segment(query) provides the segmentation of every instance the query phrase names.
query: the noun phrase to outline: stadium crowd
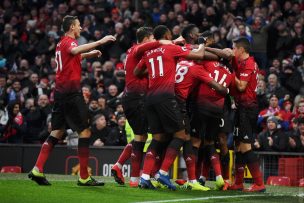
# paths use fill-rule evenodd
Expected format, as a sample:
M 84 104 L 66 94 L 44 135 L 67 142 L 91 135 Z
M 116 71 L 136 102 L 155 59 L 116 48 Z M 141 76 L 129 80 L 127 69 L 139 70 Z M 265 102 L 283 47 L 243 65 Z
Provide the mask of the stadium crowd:
M 136 42 L 135 35 L 136 29 L 142 26 L 148 26 L 165 25 L 172 30 L 174 40 L 178 37 L 185 26 L 192 23 L 199 27 L 200 32 L 211 31 L 218 47 L 224 48 L 232 46 L 232 40 L 240 36 L 245 36 L 252 44 L 252 53 L 260 68 L 257 92 L 260 112 L 257 122 L 260 129 L 254 144 L 255 149 L 271 151 L 304 151 L 304 71 L 304 4 L 299 1 L 290 1 L 272 0 L 258 1 L 232 0 L 228 2 L 220 0 L 185 1 L 171 0 L 145 1 L 111 0 L 70 0 L 16 1 L 4 0 L 0 6 L 0 143 L 43 143 L 51 130 L 50 115 L 54 98 L 55 68 L 56 68 L 55 51 L 56 45 L 63 33 L 60 28 L 63 17 L 68 14 L 78 16 L 83 28 L 81 36 L 78 40 L 79 45 L 100 39 L 106 35 L 110 34 L 116 37 L 116 41 L 101 47 L 102 57 L 97 59 L 88 59 L 82 62 L 82 92 L 90 112 L 92 132 L 91 145 L 98 146 L 116 145 L 123 146 L 127 144 L 126 135 L 124 127 L 126 121 L 119 96 L 124 89 L 125 82 L 124 62 L 127 50 Z M 71 131 L 67 131 L 67 138 L 63 143 L 73 144 L 77 135 Z

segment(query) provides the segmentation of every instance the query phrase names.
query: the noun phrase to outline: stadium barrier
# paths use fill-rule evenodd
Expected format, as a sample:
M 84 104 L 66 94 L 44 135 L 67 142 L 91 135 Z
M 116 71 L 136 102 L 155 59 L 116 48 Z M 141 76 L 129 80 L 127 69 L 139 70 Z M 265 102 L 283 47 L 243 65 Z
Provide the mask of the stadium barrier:
M 4 166 L 19 166 L 22 168 L 22 172 L 26 173 L 30 171 L 34 165 L 40 151 L 41 145 L 23 144 L 18 145 L 12 144 L 0 144 L 0 168 Z M 70 174 L 74 173 L 73 169 L 77 168 L 78 163 L 77 154 L 77 148 L 73 147 L 69 147 L 64 145 L 57 145 L 53 150 L 51 155 L 46 163 L 44 171 L 45 173 L 62 174 Z M 91 170 L 93 175 L 107 176 L 111 176 L 111 168 L 116 162 L 123 148 L 124 147 L 116 147 L 105 147 L 99 148 L 91 147 L 90 150 L 89 166 Z M 130 176 L 131 168 L 129 160 L 122 168 L 123 174 L 125 176 Z
M 269 176 L 290 176 L 292 186 L 295 185 L 299 182 L 299 179 L 304 178 L 304 153 L 276 152 L 256 152 L 260 158 L 261 168 L 263 172 L 265 182 Z M 19 166 L 22 168 L 22 172 L 29 172 L 32 168 L 40 151 L 41 145 L 21 144 L 0 144 L 0 168 L 4 166 Z M 73 174 L 73 167 L 76 167 L 78 163 L 77 154 L 77 147 L 69 147 L 65 145 L 57 145 L 54 149 L 50 157 L 45 166 L 45 173 L 64 174 Z M 104 147 L 100 148 L 90 147 L 90 154 L 89 165 L 93 175 L 107 176 L 111 176 L 111 168 L 116 161 L 123 149 L 123 147 L 116 147 Z M 186 177 L 184 160 L 183 160 L 182 154 L 174 163 L 171 175 L 174 179 Z M 129 178 L 131 170 L 130 161 L 128 161 L 123 167 L 123 175 Z M 233 151 L 230 151 L 230 178 L 233 179 Z M 250 180 L 251 176 L 247 168 L 245 171 L 245 178 Z M 211 170 L 211 172 L 209 178 L 215 178 Z M 295 160 L 290 160 L 290 158 L 298 158 Z
M 282 152 L 268 152 L 256 151 L 255 153 L 257 154 L 260 160 L 260 166 L 263 173 L 263 177 L 265 182 L 267 181 L 268 177 L 273 176 L 285 176 L 290 178 L 291 182 L 291 186 L 298 186 L 301 178 L 304 178 L 304 153 Z M 185 162 L 181 153 L 179 157 L 178 175 L 176 176 L 179 178 L 184 178 L 187 176 L 186 171 L 186 167 Z M 230 180 L 233 181 L 234 158 L 234 154 L 232 150 L 230 150 L 229 153 L 230 154 L 229 173 Z M 249 182 L 251 182 L 252 177 L 247 167 L 245 167 L 244 174 L 244 178 Z M 211 169 L 209 175 L 209 179 L 215 180 L 214 171 Z

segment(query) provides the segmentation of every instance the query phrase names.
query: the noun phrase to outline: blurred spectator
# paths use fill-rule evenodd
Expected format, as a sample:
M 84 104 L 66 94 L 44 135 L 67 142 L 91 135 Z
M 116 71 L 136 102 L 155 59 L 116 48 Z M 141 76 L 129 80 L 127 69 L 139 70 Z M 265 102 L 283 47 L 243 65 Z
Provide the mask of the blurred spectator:
M 267 119 L 267 127 L 266 131 L 260 133 L 254 143 L 255 150 L 256 149 L 260 151 L 279 151 L 281 152 L 286 150 L 287 146 L 288 140 L 285 134 L 277 127 L 278 125 L 278 121 L 276 117 L 272 116 Z
M 116 120 L 117 122 L 117 126 L 113 127 L 110 134 L 108 136 L 108 141 L 106 144 L 106 145 L 115 146 L 124 146 L 127 144 L 127 140 L 125 128 L 126 118 L 124 115 L 121 114 L 117 116 Z
M 92 135 L 90 139 L 90 145 L 97 147 L 101 147 L 105 145 L 108 135 L 109 134 L 111 129 L 107 125 L 106 117 L 102 114 L 98 114 L 93 118 L 92 129 Z
M 243 17 L 239 16 L 236 16 L 230 28 L 228 33 L 227 34 L 227 40 L 231 41 L 241 36 L 246 37 L 251 43 L 252 41 L 252 39 L 249 27 L 244 24 L 243 21 Z
M 92 95 L 91 91 L 91 87 L 88 85 L 84 85 L 82 88 L 82 92 L 84 99 L 85 102 L 88 106 L 90 101 L 91 97 L 91 93 Z
M 5 107 L 7 103 L 7 93 L 6 78 L 4 75 L 0 75 L 0 105 L 1 107 Z
M 260 111 L 266 108 L 267 108 L 268 104 L 268 101 L 266 93 L 266 82 L 263 80 L 258 80 L 257 87 L 257 95 L 258 107 Z
M 112 84 L 108 87 L 107 95 L 106 93 L 107 100 L 107 104 L 109 107 L 110 108 L 113 110 L 115 109 L 116 105 L 116 103 L 117 97 L 119 93 L 116 85 Z
M 0 132 L 2 136 L 0 138 L 0 142 L 5 143 L 22 143 L 24 134 L 26 131 L 26 124 L 24 120 L 24 118 L 20 111 L 21 107 L 20 103 L 13 101 L 8 104 L 6 111 L 6 115 L 7 117 L 6 122 L 1 123 L 0 126 Z
M 105 115 L 106 119 L 110 119 L 111 114 L 113 114 L 113 112 L 107 105 L 107 100 L 106 96 L 102 95 L 101 94 L 98 98 L 98 105 L 103 115 Z
M 44 117 L 43 119 L 46 119 L 49 114 L 51 114 L 52 108 L 50 104 L 50 102 L 48 96 L 46 94 L 42 94 L 38 96 L 38 100 L 37 102 L 38 106 L 42 112 L 42 113 Z
M 43 113 L 34 101 L 34 99 L 30 98 L 28 99 L 27 99 L 25 103 L 25 107 L 23 111 L 24 118 L 27 125 L 26 134 L 25 132 L 24 137 L 23 139 L 24 143 L 32 143 L 32 144 L 36 143 L 40 143 L 40 139 L 39 134 L 43 129 L 46 124 L 46 116 L 43 115 Z
M 274 74 L 270 74 L 268 77 L 267 87 L 266 91 L 267 97 L 268 97 L 273 94 L 277 96 L 279 99 L 284 98 L 285 95 L 290 93 L 282 86 L 278 80 L 278 76 Z
M 299 151 L 301 139 L 300 141 L 300 133 L 298 125 L 298 119 L 294 118 L 293 120 L 292 118 L 291 124 L 292 128 L 287 132 L 288 140 L 288 151 L 296 152 Z
M 266 122 L 269 117 L 275 117 L 277 120 L 277 124 L 280 124 L 276 127 L 279 128 L 283 128 L 284 130 L 288 130 L 289 124 L 289 120 L 284 120 L 285 116 L 285 112 L 280 108 L 278 98 L 276 95 L 271 95 L 269 99 L 269 107 L 261 111 L 258 116 L 258 120 L 257 122 L 259 126 L 260 127 L 264 129 L 265 129 L 266 125 L 265 127 Z
M 255 58 L 260 69 L 267 69 L 268 66 L 267 61 L 268 60 L 267 55 L 267 47 L 268 31 L 269 25 L 266 25 L 261 15 L 259 14 L 259 15 L 254 17 L 253 22 L 254 23 L 250 26 L 250 30 L 252 38 L 251 50 L 252 54 Z
M 90 122 L 92 122 L 94 117 L 98 114 L 101 114 L 102 112 L 101 108 L 99 107 L 97 98 L 92 97 L 90 100 L 89 104 L 89 108 Z
M 301 119 L 298 119 L 298 123 L 300 134 L 300 145 L 299 150 L 300 152 L 304 152 L 304 120 L 303 118 L 299 118 Z
M 117 62 L 117 59 L 119 59 L 121 55 L 122 54 L 126 52 L 129 47 L 130 49 L 131 44 L 130 42 L 130 38 L 126 33 L 124 30 L 124 27 L 122 23 L 119 22 L 115 24 L 115 32 L 114 36 L 116 37 L 116 41 L 110 45 L 110 49 L 108 50 L 110 54 L 110 57 L 113 62 Z
M 23 92 L 21 90 L 21 86 L 20 81 L 16 80 L 14 80 L 11 86 L 7 88 L 8 99 L 8 103 L 16 101 L 22 102 L 20 103 L 23 104 L 25 99 Z
M 304 118 L 304 100 L 300 100 L 298 104 L 296 102 L 295 104 L 295 108 L 294 117 L 297 118 Z

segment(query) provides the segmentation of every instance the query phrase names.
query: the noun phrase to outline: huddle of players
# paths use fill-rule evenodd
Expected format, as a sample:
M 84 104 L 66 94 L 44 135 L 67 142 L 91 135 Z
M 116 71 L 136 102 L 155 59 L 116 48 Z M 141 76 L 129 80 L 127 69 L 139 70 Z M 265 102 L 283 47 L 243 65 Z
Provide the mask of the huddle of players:
M 128 50 L 125 66 L 126 74 L 126 87 L 124 92 L 123 103 L 126 116 L 135 135 L 131 145 L 125 146 L 133 148 L 129 155 L 125 149 L 120 157 L 130 155 L 132 168 L 130 186 L 138 186 L 142 188 L 154 189 L 160 186 L 164 186 L 172 190 L 176 190 L 176 186 L 171 182 L 168 174 L 169 170 L 180 150 L 183 146 L 183 155 L 187 166 L 188 182 L 178 182 L 188 189 L 206 191 L 211 189 L 204 186 L 204 179 L 208 164 L 213 166 L 216 176 L 216 189 L 222 189 L 243 190 L 244 165 L 247 164 L 255 182 L 247 191 L 265 191 L 261 173 L 257 166 L 260 164 L 249 146 L 254 133 L 254 128 L 252 119 L 247 123 L 239 119 L 242 125 L 238 126 L 239 137 L 237 144 L 238 150 L 236 154 L 236 182 L 231 185 L 224 181 L 221 171 L 220 159 L 215 150 L 214 141 L 220 132 L 220 127 L 224 126 L 223 114 L 225 98 L 230 88 L 235 95 L 236 102 L 240 102 L 238 107 L 241 117 L 256 112 L 250 109 L 255 108 L 256 98 L 249 102 L 246 94 L 246 89 L 256 87 L 256 80 L 257 68 L 252 57 L 240 58 L 248 54 L 250 45 L 247 39 L 241 38 L 234 42 L 234 50 L 228 49 L 218 49 L 209 47 L 204 38 L 199 39 L 204 42 L 196 46 L 200 34 L 198 28 L 194 25 L 187 26 L 182 32 L 182 36 L 186 43 L 184 46 L 175 45 L 171 41 L 172 36 L 170 31 L 166 26 L 160 25 L 153 29 L 145 27 L 139 28 L 136 32 L 138 43 Z M 118 161 L 112 168 L 112 173 L 117 183 L 124 184 L 121 168 L 123 164 Z M 147 150 L 143 165 L 142 174 L 139 178 L 144 145 L 147 138 L 147 130 L 151 133 L 153 138 Z M 235 69 L 233 74 L 222 62 L 222 57 L 226 61 L 230 60 Z M 201 163 L 196 163 L 199 157 L 204 160 L 203 175 L 200 168 Z M 227 163 L 228 149 L 222 154 Z M 255 78 L 255 84 L 252 84 L 251 78 Z M 246 118 L 254 118 L 255 114 Z M 251 89 L 249 94 L 254 94 Z

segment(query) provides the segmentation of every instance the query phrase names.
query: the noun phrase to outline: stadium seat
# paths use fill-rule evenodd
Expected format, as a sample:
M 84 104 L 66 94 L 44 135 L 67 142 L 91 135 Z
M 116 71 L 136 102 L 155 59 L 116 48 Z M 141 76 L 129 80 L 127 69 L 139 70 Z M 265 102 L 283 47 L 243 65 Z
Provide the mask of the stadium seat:
M 3 166 L 1 170 L 1 173 L 21 173 L 21 167 L 17 166 Z
M 299 183 L 299 187 L 304 187 L 304 178 L 300 179 Z
M 283 176 L 269 176 L 267 180 L 267 185 L 280 186 L 291 186 L 291 182 L 289 177 Z

